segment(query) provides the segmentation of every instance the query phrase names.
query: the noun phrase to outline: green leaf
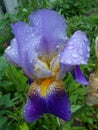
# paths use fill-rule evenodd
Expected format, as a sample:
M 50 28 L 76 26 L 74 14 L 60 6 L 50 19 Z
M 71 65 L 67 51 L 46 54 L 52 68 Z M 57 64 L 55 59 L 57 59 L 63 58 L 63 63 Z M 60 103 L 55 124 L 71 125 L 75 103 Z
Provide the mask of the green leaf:
M 7 94 L 1 97 L 0 98 L 0 106 L 5 105 L 7 107 L 12 107 L 14 105 L 12 100 L 10 98 L 10 94 Z
M 5 123 L 6 123 L 7 119 L 6 117 L 0 117 L 0 130 Z
M 28 86 L 27 81 L 26 75 L 25 77 L 24 74 L 22 70 L 23 69 L 16 68 L 15 66 L 11 65 L 10 64 L 6 71 L 5 76 L 7 77 L 8 81 L 13 83 L 14 89 L 15 90 L 18 92 L 23 94 L 23 92 L 26 92 L 28 87 L 26 86 Z
M 84 127 L 74 127 L 70 130 L 88 130 Z
M 4 56 L 1 56 L 0 59 L 0 80 L 3 79 L 4 74 L 6 67 L 7 69 L 8 64 Z
M 81 106 L 79 105 L 71 105 L 71 109 L 72 113 L 76 112 L 77 110 L 81 108 Z
M 5 80 L 4 82 L 4 80 L 0 82 L 0 86 L 4 87 L 4 88 L 12 86 L 14 84 L 12 82 L 8 81 Z
M 29 129 L 26 123 L 24 122 L 23 124 L 19 126 L 20 130 L 29 130 Z

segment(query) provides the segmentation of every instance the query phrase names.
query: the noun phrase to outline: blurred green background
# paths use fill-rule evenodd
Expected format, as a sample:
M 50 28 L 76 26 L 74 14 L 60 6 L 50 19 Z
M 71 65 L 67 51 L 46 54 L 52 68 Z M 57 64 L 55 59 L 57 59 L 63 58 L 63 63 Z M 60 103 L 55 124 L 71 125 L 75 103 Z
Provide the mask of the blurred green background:
M 26 123 L 23 117 L 23 112 L 22 114 L 23 107 L 26 101 L 27 97 L 28 86 L 27 79 L 24 75 L 22 70 L 11 65 L 7 62 L 3 55 L 5 48 L 10 44 L 10 40 L 13 38 L 13 34 L 11 30 L 10 24 L 18 21 L 21 20 L 25 22 L 28 22 L 28 15 L 33 11 L 39 9 L 46 8 L 55 10 L 65 18 L 67 23 L 67 33 L 69 37 L 77 30 L 81 30 L 85 32 L 89 39 L 91 44 L 90 43 L 90 48 L 91 48 L 89 61 L 87 65 L 80 66 L 83 72 L 87 79 L 89 78 L 89 74 L 94 71 L 95 67 L 95 54 L 94 50 L 95 40 L 96 36 L 98 36 L 98 0 L 93 0 L 95 1 L 89 0 L 22 0 L 18 0 L 19 7 L 18 5 L 17 9 L 17 13 L 13 14 L 10 14 L 5 11 L 0 22 L 0 130 L 98 130 L 98 108 L 95 109 L 86 105 L 86 86 L 81 85 L 75 82 L 69 72 L 65 78 L 64 77 L 64 81 L 66 88 L 67 94 L 69 95 L 71 104 L 71 108 L 73 115 L 72 114 L 72 119 L 68 122 L 64 122 L 61 120 L 52 115 L 45 114 L 41 116 L 38 120 L 32 123 Z

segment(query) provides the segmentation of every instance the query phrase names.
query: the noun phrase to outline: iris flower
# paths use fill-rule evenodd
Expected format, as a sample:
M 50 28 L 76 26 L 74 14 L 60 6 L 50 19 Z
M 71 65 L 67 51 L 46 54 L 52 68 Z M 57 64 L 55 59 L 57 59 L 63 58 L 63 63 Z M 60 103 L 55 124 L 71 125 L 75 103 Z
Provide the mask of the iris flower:
M 64 18 L 56 12 L 52 10 L 45 9 L 41 9 L 32 13 L 29 17 L 29 19 L 30 23 L 28 24 L 20 21 L 16 23 L 11 25 L 15 38 L 11 40 L 11 44 L 5 51 L 5 55 L 10 62 L 21 67 L 26 75 L 33 81 L 30 85 L 28 93 L 28 98 L 23 110 L 25 121 L 30 122 L 37 120 L 42 114 L 47 113 L 53 114 L 62 119 L 67 121 L 70 120 L 71 116 L 70 104 L 69 99 L 65 92 L 64 87 L 63 81 L 62 80 L 65 76 L 67 72 L 72 72 L 72 75 L 74 79 L 78 82 L 83 84 L 87 84 L 87 82 L 81 71 L 79 67 L 80 64 L 86 64 L 88 60 L 90 48 L 89 50 L 89 41 L 84 32 L 79 30 L 74 33 L 71 38 L 68 39 L 66 32 L 66 22 Z

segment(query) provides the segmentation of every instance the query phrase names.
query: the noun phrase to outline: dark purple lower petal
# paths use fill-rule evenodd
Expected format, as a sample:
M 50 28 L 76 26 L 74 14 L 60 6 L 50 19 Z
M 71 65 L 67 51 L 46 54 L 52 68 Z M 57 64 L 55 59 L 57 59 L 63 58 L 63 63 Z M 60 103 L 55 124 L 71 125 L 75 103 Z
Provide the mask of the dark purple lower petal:
M 62 119 L 67 121 L 70 120 L 71 117 L 70 104 L 68 96 L 66 95 L 64 91 L 62 92 L 56 93 L 52 95 L 49 96 L 47 100 L 48 112 L 51 114 L 53 114 Z
M 49 85 L 46 92 L 47 92 L 46 95 L 42 95 L 41 92 L 42 90 L 39 88 L 41 87 L 40 84 L 42 82 L 38 81 L 36 81 L 32 83 L 29 89 L 28 95 L 29 97 L 24 107 L 24 117 L 27 122 L 31 122 L 37 120 L 40 116 L 41 115 L 45 113 L 48 113 L 53 114 L 60 118 L 64 120 L 70 120 L 71 116 L 70 103 L 67 95 L 65 94 L 64 89 L 63 82 L 61 81 L 52 81 Z M 45 87 L 44 85 L 43 87 Z M 44 89 L 43 90 L 44 92 Z
M 28 98 L 28 99 L 24 107 L 24 117 L 27 122 L 32 122 L 38 119 L 40 115 L 43 115 L 41 114 L 46 113 L 46 109 L 45 106 L 46 108 L 45 100 L 44 100 L 38 96 L 34 96 L 36 97 L 33 97 L 33 99 Z
M 88 83 L 88 82 L 82 73 L 79 66 L 76 66 L 71 73 L 72 73 L 72 75 L 76 82 L 81 83 L 79 84 L 87 85 Z

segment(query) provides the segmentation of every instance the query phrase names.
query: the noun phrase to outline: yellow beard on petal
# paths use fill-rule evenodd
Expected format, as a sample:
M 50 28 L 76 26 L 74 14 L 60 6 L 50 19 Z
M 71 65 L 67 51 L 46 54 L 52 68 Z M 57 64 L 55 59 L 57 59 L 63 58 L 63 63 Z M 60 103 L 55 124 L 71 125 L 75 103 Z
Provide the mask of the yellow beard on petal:
M 45 97 L 47 94 L 49 87 L 49 85 L 53 82 L 53 78 L 51 77 L 52 78 L 48 78 L 44 80 L 43 80 L 40 86 L 40 96 Z
M 52 93 L 52 94 L 61 91 L 59 92 L 64 91 L 64 85 L 62 80 L 55 80 L 54 77 L 49 77 L 51 78 L 41 79 L 37 80 L 32 83 L 29 88 L 28 95 L 29 96 L 33 96 L 38 94 L 39 95 L 42 97 L 46 97 L 47 95 Z

